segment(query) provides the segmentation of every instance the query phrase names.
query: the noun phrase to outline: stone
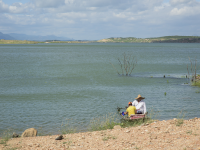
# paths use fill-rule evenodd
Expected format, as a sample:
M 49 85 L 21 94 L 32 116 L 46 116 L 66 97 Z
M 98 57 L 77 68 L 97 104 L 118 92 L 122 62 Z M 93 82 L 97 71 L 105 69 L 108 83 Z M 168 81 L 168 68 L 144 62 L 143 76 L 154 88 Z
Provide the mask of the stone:
M 82 139 L 85 139 L 85 136 L 82 136 Z
M 12 138 L 16 138 L 20 136 L 14 132 L 12 136 Z
M 37 130 L 33 128 L 28 128 L 30 129 L 26 129 L 22 134 L 21 137 L 33 137 L 37 136 Z
M 121 129 L 121 126 L 119 125 L 115 125 L 113 129 Z
M 62 135 L 58 136 L 55 140 L 60 140 L 64 139 Z

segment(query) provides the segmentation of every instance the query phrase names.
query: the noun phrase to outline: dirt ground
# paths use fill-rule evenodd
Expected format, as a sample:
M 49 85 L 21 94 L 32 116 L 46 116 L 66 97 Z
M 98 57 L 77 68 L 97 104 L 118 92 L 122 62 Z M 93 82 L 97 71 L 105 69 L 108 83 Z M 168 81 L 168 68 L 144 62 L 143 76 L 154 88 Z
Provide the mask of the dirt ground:
M 44 136 L 31 137 L 21 138 L 14 138 L 9 140 L 6 145 L 0 145 L 0 149 L 5 150 L 18 150 L 16 149 L 25 150 L 66 150 L 70 149 L 71 150 L 75 149 L 80 150 L 136 150 L 134 149 L 141 150 L 200 150 L 200 118 L 193 118 L 195 119 L 186 120 L 179 126 L 177 126 L 177 119 L 170 120 L 156 121 L 150 124 L 144 124 L 138 127 L 122 128 L 119 126 L 115 126 L 113 130 L 109 130 L 79 133 L 69 134 L 63 135 L 65 139 L 59 140 L 54 140 L 60 135 Z

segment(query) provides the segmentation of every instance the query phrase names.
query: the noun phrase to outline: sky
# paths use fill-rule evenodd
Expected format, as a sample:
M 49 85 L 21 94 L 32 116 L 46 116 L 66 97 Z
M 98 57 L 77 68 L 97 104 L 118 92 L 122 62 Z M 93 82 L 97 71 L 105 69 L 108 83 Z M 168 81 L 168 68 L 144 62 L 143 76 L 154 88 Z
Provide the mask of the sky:
M 200 36 L 200 0 L 0 0 L 0 32 L 6 34 L 11 33 L 15 33 L 31 35 L 39 35 L 43 36 L 50 35 L 55 35 L 55 36 L 72 38 L 76 40 L 98 40 L 113 37 L 129 37 L 144 38 L 176 35 L 187 36 Z

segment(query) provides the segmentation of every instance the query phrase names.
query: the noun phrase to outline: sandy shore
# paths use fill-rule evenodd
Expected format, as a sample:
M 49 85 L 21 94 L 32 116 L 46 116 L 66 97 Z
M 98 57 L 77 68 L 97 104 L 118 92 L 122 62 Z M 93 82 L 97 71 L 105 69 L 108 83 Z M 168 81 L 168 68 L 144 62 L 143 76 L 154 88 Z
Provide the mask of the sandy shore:
M 122 128 L 119 126 L 115 126 L 115 128 L 111 130 L 98 131 L 90 132 L 69 134 L 63 135 L 65 139 L 59 140 L 54 140 L 60 135 L 46 136 L 42 136 L 22 138 L 15 138 L 11 139 L 7 142 L 7 146 L 1 144 L 0 149 L 5 150 L 11 150 L 9 149 L 15 150 L 19 149 L 24 150 L 65 150 L 69 149 L 71 150 L 75 149 L 80 150 L 136 150 L 134 149 L 143 150 L 196 150 L 200 150 L 200 118 L 193 118 L 195 119 L 185 120 L 181 126 L 176 126 L 176 119 L 170 120 L 157 121 L 150 124 L 144 124 L 138 127 Z

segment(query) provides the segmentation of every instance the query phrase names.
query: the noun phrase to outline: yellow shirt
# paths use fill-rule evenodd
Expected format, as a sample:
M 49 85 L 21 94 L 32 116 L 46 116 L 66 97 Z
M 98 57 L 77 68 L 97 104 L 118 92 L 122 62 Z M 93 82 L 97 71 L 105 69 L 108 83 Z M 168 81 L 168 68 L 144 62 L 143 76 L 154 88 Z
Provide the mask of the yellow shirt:
M 136 107 L 134 106 L 129 106 L 126 110 L 127 113 L 128 111 L 128 115 L 130 118 L 130 115 L 135 115 Z

